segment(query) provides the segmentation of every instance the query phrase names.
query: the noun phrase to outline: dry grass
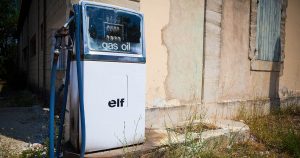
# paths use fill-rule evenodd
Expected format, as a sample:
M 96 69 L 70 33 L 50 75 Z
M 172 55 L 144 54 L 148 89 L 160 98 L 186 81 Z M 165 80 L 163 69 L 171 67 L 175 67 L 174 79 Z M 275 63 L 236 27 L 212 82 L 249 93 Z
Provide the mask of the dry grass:
M 226 151 L 233 155 L 243 156 L 256 157 L 300 157 L 300 106 L 291 105 L 286 108 L 279 110 L 273 111 L 268 115 L 263 116 L 259 115 L 253 115 L 245 117 L 239 118 L 245 120 L 246 124 L 249 125 L 251 131 L 252 139 L 247 142 L 243 144 L 238 144 L 233 148 Z M 246 116 L 245 114 L 241 114 L 238 116 Z
M 218 129 L 218 127 L 212 124 L 205 123 L 199 122 L 201 123 L 193 124 L 189 124 L 185 126 L 176 127 L 174 130 L 176 133 L 183 134 L 190 132 L 197 133 L 202 133 L 203 131 L 212 130 Z
M 203 142 L 196 140 L 192 140 L 190 133 L 195 132 L 200 132 L 204 131 L 203 125 L 195 126 L 191 126 L 191 123 L 179 128 L 172 130 L 184 134 L 185 134 L 185 142 L 180 144 L 170 142 L 168 145 L 153 152 L 150 157 L 158 157 L 171 158 L 175 157 L 190 158 L 199 157 L 210 158 L 237 157 L 235 158 L 244 157 L 264 157 L 269 158 L 278 157 L 287 158 L 300 157 L 300 106 L 287 106 L 289 107 L 280 110 L 274 111 L 268 115 L 261 115 L 254 112 L 253 115 L 249 115 L 242 113 L 238 116 L 244 116 L 239 118 L 239 120 L 244 120 L 246 124 L 250 126 L 251 135 L 250 139 L 246 142 L 235 144 L 222 148 L 218 147 L 209 149 L 205 148 L 206 144 Z

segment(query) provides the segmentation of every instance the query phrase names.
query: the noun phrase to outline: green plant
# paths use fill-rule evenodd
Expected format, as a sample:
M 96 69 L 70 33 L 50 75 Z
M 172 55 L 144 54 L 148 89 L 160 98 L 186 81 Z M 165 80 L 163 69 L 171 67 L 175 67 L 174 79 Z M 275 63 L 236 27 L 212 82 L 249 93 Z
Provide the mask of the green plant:
M 299 122 L 295 121 L 295 120 L 299 119 L 300 115 L 298 106 L 289 106 L 285 109 L 279 110 L 273 112 L 269 115 L 258 117 L 251 118 L 246 121 L 250 128 L 253 134 L 259 142 L 264 144 L 271 150 L 277 150 L 281 152 L 288 152 L 292 155 L 296 157 L 300 157 L 300 133 Z
M 29 149 L 23 151 L 18 157 L 21 158 L 48 158 L 49 152 L 49 139 L 47 138 L 43 143 L 43 145 L 34 146 L 29 148 Z
M 1 1 L 0 10 L 0 20 L 1 18 L 0 25 L 0 78 L 4 79 L 8 79 L 9 74 L 12 72 L 12 68 L 15 68 L 14 59 L 15 56 L 17 51 L 17 45 L 16 41 L 17 37 L 16 35 L 17 29 L 18 15 L 19 15 L 17 7 L 16 1 L 7 0 L 3 0 Z
M 248 120 L 252 118 L 255 118 L 263 116 L 267 114 L 265 110 L 267 101 L 265 99 L 261 98 L 255 97 L 255 99 L 250 102 L 244 101 L 240 102 L 240 105 L 237 111 L 237 113 L 234 119 L 235 120 L 239 121 L 240 120 Z
M 300 157 L 300 136 L 295 133 L 296 132 L 292 130 L 286 134 L 284 139 L 282 141 L 283 149 L 287 150 L 287 151 L 295 157 Z
M 133 158 L 138 157 L 139 153 L 137 153 L 138 145 L 139 144 L 130 145 L 126 137 L 126 125 L 124 121 L 123 132 L 123 138 L 118 138 L 119 142 L 122 144 L 123 156 L 127 158 Z M 137 135 L 138 126 L 142 118 L 140 116 L 135 125 L 135 127 L 133 141 L 141 142 L 141 139 L 143 139 L 141 136 Z
M 164 155 L 163 157 L 169 158 L 178 157 L 188 157 L 186 158 L 193 157 L 215 157 L 217 156 L 213 154 L 214 147 L 218 145 L 215 145 L 207 144 L 207 142 L 202 140 L 201 135 L 204 131 L 214 129 L 216 129 L 216 127 L 212 125 L 206 124 L 203 121 L 203 117 L 206 116 L 202 114 L 198 114 L 193 112 L 188 118 L 187 116 L 187 121 L 181 126 L 177 127 L 167 128 L 168 138 L 168 143 L 163 147 Z M 209 145 L 212 148 L 208 148 Z
M 46 154 L 44 150 L 42 149 L 30 149 L 23 151 L 21 155 L 20 154 L 20 158 L 45 158 L 46 156 Z
M 234 144 L 229 148 L 224 150 L 220 153 L 221 157 L 286 157 L 300 157 L 300 117 L 300 106 L 294 103 L 290 104 L 291 102 L 280 109 L 281 108 L 274 108 L 266 109 L 268 100 L 261 99 L 257 98 L 250 104 L 242 102 L 237 112 L 235 120 L 242 120 L 250 127 L 251 135 L 252 139 L 244 143 Z

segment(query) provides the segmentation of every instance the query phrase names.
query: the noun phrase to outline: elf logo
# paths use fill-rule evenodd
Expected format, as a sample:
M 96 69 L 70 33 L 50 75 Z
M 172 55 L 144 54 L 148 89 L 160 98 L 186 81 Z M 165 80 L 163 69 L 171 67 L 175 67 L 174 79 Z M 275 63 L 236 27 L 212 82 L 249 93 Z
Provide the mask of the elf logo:
M 108 106 L 112 108 L 117 107 L 123 107 L 125 100 L 124 98 L 120 98 L 122 99 L 111 100 L 108 102 Z

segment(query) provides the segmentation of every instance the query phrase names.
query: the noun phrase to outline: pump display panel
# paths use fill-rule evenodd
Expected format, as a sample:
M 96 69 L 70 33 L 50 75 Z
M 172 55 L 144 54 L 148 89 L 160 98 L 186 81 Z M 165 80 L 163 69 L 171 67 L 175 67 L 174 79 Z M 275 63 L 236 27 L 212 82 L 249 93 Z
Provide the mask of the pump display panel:
M 85 29 L 87 41 L 87 46 L 90 51 L 104 52 L 115 53 L 138 54 L 142 54 L 143 50 L 142 25 L 142 17 L 138 14 L 137 14 L 119 9 L 92 5 L 85 5 L 84 9 L 85 15 Z

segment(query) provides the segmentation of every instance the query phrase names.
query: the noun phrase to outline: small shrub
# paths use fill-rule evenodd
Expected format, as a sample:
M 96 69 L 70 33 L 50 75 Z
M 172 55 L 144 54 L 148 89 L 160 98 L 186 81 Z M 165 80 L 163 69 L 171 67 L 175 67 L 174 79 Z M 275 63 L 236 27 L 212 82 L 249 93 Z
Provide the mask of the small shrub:
M 20 154 L 20 158 L 45 158 L 47 157 L 46 155 L 46 151 L 45 153 L 44 149 L 29 149 L 24 151 L 23 151 L 21 155 Z
M 203 116 L 205 115 L 200 115 L 194 114 L 190 117 L 188 117 L 187 121 L 184 125 L 179 127 L 167 128 L 169 141 L 167 145 L 164 148 L 164 152 L 163 157 L 167 158 L 182 157 L 186 158 L 203 157 L 207 158 L 206 157 L 210 158 L 217 157 L 214 153 L 213 150 L 214 150 L 212 146 L 212 148 L 208 148 L 208 144 L 204 141 L 196 137 L 196 135 L 200 136 L 204 131 L 208 130 L 217 129 L 217 127 L 213 125 L 209 124 L 203 123 Z M 179 135 L 183 136 L 182 140 L 178 140 L 181 139 L 176 137 Z
M 283 149 L 287 150 L 290 153 L 295 157 L 300 157 L 300 139 L 299 135 L 296 135 L 294 131 L 290 131 L 283 140 Z
M 269 150 L 275 150 L 280 153 L 281 152 L 287 152 L 291 155 L 295 157 L 300 157 L 300 133 L 299 122 L 296 121 L 295 117 L 300 117 L 300 109 L 296 106 L 290 106 L 286 108 L 279 111 L 276 111 L 268 115 L 249 119 L 246 121 L 250 128 L 253 135 L 254 135 L 258 142 L 265 144 Z
M 39 145 L 34 147 L 30 147 L 29 149 L 23 151 L 19 156 L 19 158 L 48 158 L 49 154 L 49 140 L 48 138 L 44 141 L 43 145 Z

